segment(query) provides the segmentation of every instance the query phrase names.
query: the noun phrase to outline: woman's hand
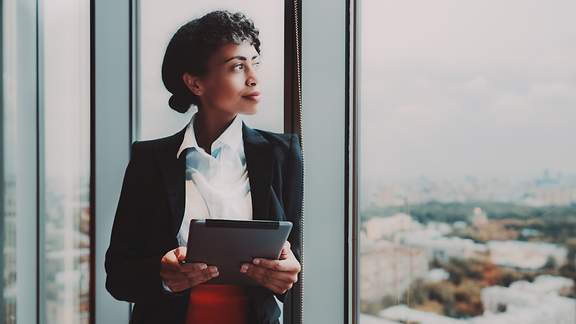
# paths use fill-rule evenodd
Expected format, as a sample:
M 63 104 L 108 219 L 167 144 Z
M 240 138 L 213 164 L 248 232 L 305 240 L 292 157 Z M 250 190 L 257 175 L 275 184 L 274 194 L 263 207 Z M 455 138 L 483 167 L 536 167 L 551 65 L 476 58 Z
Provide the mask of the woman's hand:
M 213 266 L 208 267 L 205 263 L 190 263 L 180 264 L 180 261 L 185 259 L 186 255 L 186 247 L 179 247 L 166 253 L 161 260 L 161 268 L 160 275 L 165 285 L 174 292 L 179 292 L 195 286 L 207 281 L 218 276 L 219 275 L 217 267 Z
M 298 281 L 298 274 L 301 270 L 301 265 L 295 257 L 290 248 L 290 244 L 287 240 L 283 246 L 279 260 L 274 260 L 259 258 L 253 259 L 253 264 L 243 264 L 239 270 L 262 285 L 268 288 L 277 294 L 282 294 L 292 287 L 294 283 Z

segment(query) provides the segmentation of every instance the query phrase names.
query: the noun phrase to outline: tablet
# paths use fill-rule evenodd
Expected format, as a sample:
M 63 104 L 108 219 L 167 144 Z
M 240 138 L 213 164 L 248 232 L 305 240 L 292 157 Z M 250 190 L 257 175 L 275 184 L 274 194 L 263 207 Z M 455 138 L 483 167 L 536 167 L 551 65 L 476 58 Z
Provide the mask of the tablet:
M 260 284 L 238 270 L 243 263 L 252 263 L 253 258 L 278 259 L 284 244 L 292 228 L 292 223 L 288 221 L 245 220 L 211 219 L 191 219 L 187 247 L 187 255 L 185 260 L 187 263 L 198 262 L 205 263 L 209 266 L 214 265 L 219 269 L 219 276 L 205 282 L 215 284 L 258 285 Z

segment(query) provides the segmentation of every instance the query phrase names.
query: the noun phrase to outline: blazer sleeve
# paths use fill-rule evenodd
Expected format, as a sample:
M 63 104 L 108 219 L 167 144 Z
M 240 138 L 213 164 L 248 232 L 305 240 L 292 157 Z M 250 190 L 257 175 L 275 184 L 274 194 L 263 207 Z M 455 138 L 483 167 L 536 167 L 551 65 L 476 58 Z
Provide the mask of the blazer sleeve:
M 290 137 L 290 146 L 287 160 L 286 176 L 283 182 L 285 189 L 283 187 L 285 212 L 287 220 L 292 222 L 293 226 L 288 239 L 291 245 L 291 249 L 299 263 L 302 264 L 302 243 L 300 239 L 302 231 L 301 225 L 302 217 L 303 189 L 303 177 L 304 175 L 302 151 L 298 135 L 291 132 Z M 290 290 L 282 294 L 274 294 L 283 303 L 287 294 Z
M 153 301 L 163 296 L 173 295 L 163 289 L 160 273 L 161 261 L 163 254 L 154 254 L 154 252 L 146 251 L 143 247 L 144 238 L 139 226 L 141 222 L 140 217 L 146 214 L 146 199 L 142 199 L 149 193 L 142 191 L 149 189 L 151 171 L 146 169 L 150 162 L 146 160 L 139 142 L 134 142 L 131 147 L 131 157 L 125 172 L 120 196 L 115 215 L 109 246 L 105 255 L 106 288 L 114 298 L 128 302 Z

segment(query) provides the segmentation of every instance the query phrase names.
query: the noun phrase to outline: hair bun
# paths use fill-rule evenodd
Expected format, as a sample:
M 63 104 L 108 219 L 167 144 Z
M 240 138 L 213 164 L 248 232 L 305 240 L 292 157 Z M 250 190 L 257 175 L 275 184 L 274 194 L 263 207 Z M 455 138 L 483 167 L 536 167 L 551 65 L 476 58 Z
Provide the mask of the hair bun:
M 170 97 L 169 102 L 169 106 L 180 113 L 186 113 L 189 109 L 192 103 L 190 99 L 183 95 L 178 94 L 174 94 Z

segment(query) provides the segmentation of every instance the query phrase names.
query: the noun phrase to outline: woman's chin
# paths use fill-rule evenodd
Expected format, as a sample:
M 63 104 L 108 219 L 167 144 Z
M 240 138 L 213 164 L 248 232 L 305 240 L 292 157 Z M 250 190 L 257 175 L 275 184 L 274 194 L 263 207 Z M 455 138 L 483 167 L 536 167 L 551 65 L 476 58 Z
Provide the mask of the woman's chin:
M 252 115 L 257 113 L 258 109 L 258 105 L 254 105 L 251 107 L 247 107 L 240 112 L 240 113 L 248 115 Z

